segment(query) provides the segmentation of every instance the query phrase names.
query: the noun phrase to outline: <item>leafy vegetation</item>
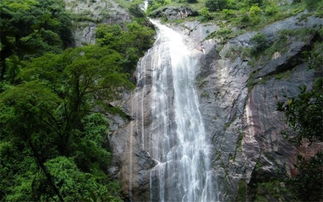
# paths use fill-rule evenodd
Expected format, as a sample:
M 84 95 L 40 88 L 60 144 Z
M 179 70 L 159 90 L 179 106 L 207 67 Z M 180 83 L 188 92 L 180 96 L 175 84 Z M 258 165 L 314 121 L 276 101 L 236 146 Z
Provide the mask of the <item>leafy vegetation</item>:
M 105 46 L 115 50 L 122 55 L 125 60 L 123 66 L 124 70 L 128 72 L 133 72 L 135 69 L 138 60 L 144 53 L 153 43 L 153 37 L 155 33 L 149 26 L 143 26 L 142 24 L 146 23 L 145 21 L 141 22 L 134 21 L 125 25 L 125 29 L 118 25 L 102 25 L 98 27 L 96 35 L 97 39 L 97 43 L 101 46 Z
M 298 146 L 305 139 L 309 140 L 311 143 L 316 142 L 322 142 L 322 138 L 323 128 L 322 124 L 323 116 L 323 108 L 322 110 L 323 102 L 323 78 L 318 78 L 315 82 L 312 89 L 307 91 L 305 87 L 301 87 L 301 92 L 297 97 L 291 98 L 285 103 L 278 103 L 278 109 L 286 113 L 288 123 L 292 129 L 297 132 L 296 143 Z M 310 159 L 299 156 L 298 164 L 297 166 L 299 174 L 295 177 L 287 180 L 288 186 L 293 193 L 302 201 L 318 201 L 321 199 L 323 188 L 323 176 L 322 167 L 323 157 L 322 152 L 320 152 Z
M 139 6 L 141 1 L 128 2 L 121 0 L 117 0 L 135 17 L 132 22 L 118 25 L 99 25 L 96 31 L 97 44 L 76 48 L 72 48 L 71 21 L 89 21 L 97 23 L 101 20 L 79 15 L 70 16 L 65 10 L 63 0 L 1 0 L 0 5 L 0 123 L 0 201 L 122 201 L 119 184 L 107 173 L 111 158 L 111 152 L 105 147 L 108 143 L 107 136 L 109 120 L 103 115 L 107 112 L 128 116 L 118 108 L 109 106 L 108 102 L 118 98 L 121 90 L 132 89 L 131 76 L 135 69 L 138 60 L 152 44 L 154 33 Z M 221 24 L 221 29 L 209 35 L 220 39 L 223 43 L 245 30 L 257 29 L 269 23 L 298 13 L 306 9 L 318 16 L 322 16 L 322 1 L 299 0 L 290 5 L 279 4 L 278 0 L 269 1 L 257 0 L 156 0 L 150 2 L 149 11 L 168 5 L 187 5 L 199 11 L 198 19 L 204 21 L 213 21 Z M 285 112 L 290 126 L 298 133 L 297 142 L 306 137 L 312 142 L 322 140 L 322 89 L 322 80 L 319 80 L 311 90 L 302 88 L 300 95 L 281 105 L 280 109 Z M 291 190 L 299 199 L 317 200 L 322 186 L 322 175 L 318 175 L 321 168 L 322 158 L 320 154 L 310 160 L 300 159 L 299 168 L 300 174 L 290 180 L 284 181 L 283 187 L 279 180 L 258 183 L 255 193 L 255 200 L 272 200 L 261 196 L 270 194 L 275 198 Z M 305 36 L 300 32 L 296 34 L 291 31 L 283 31 L 279 40 L 270 45 L 267 37 L 259 33 L 252 39 L 253 47 L 250 51 L 255 54 L 271 55 L 277 50 L 282 50 L 285 44 L 296 36 Z M 322 43 L 316 42 L 312 51 L 305 54 L 310 67 L 318 70 L 322 63 Z M 248 186 L 240 181 L 241 201 L 247 198 Z M 298 20 L 303 21 L 309 14 L 304 15 Z M 236 145 L 241 145 L 241 135 Z M 236 26 L 240 31 L 233 31 Z
M 253 48 L 251 50 L 251 54 L 256 55 L 260 54 L 269 47 L 269 42 L 267 38 L 264 34 L 258 33 L 250 40 L 253 46 Z
M 151 1 L 148 10 L 150 14 L 152 11 L 161 7 L 172 6 L 184 6 L 192 8 L 194 10 L 198 11 L 199 15 L 200 16 L 192 17 L 186 20 L 198 20 L 204 22 L 212 22 L 219 25 L 222 29 L 229 30 L 235 30 L 234 32 L 242 33 L 248 31 L 255 31 L 261 29 L 266 25 L 300 13 L 307 9 L 309 12 L 302 15 L 305 19 L 311 15 L 322 16 L 323 5 L 323 1 L 304 0 L 294 1 L 293 2 L 274 0 L 269 1 L 257 0 L 245 0 L 241 1 L 237 0 L 199 0 L 196 2 L 192 3 L 182 0 L 159 0 L 157 1 Z M 228 32 L 221 34 L 221 38 L 232 39 L 235 35 Z M 220 34 L 214 34 L 209 37 L 218 37 Z M 179 20 L 167 20 L 170 22 L 176 22 Z
M 289 99 L 287 103 L 279 103 L 278 109 L 285 112 L 289 125 L 298 132 L 297 138 L 297 142 L 300 143 L 303 138 L 308 138 L 311 142 L 318 141 L 322 141 L 323 139 L 322 135 L 323 131 L 323 127 L 322 123 L 323 117 L 323 108 L 322 110 L 323 102 L 323 79 L 318 79 L 311 90 L 307 91 L 305 87 L 301 87 L 301 92 L 299 96 L 294 98 Z
M 298 167 L 299 173 L 296 177 L 291 179 L 288 181 L 288 185 L 292 191 L 300 200 L 305 201 L 319 201 L 322 199 L 323 185 L 323 174 L 322 170 L 323 156 L 322 151 L 312 158 L 308 160 L 304 159 L 300 159 L 300 161 Z
M 93 46 L 74 49 L 69 49 L 60 54 L 47 54 L 28 62 L 19 75 L 22 84 L 8 87 L 0 96 L 0 130 L 2 147 L 0 158 L 4 165 L 1 170 L 2 190 L 1 198 L 5 200 L 20 200 L 30 195 L 29 201 L 42 200 L 64 200 L 69 201 L 94 199 L 103 201 L 110 195 L 117 199 L 119 194 L 109 189 L 109 178 L 105 172 L 107 168 L 110 154 L 104 147 L 108 121 L 100 114 L 92 111 L 99 101 L 113 99 L 117 92 L 117 88 L 121 86 L 131 86 L 126 74 L 122 73 L 118 70 L 118 64 L 122 58 L 115 52 L 104 48 L 100 49 Z M 25 165 L 25 159 L 30 159 L 35 165 L 28 169 L 19 166 Z M 35 183 L 42 190 L 34 190 Z M 15 159 L 16 152 L 22 159 Z
M 4 79 L 8 70 L 7 67 L 7 63 L 10 62 L 16 66 L 18 66 L 21 60 L 41 55 L 45 52 L 60 52 L 62 48 L 64 48 L 70 45 L 72 41 L 70 28 L 71 26 L 70 20 L 68 15 L 64 9 L 64 4 L 62 0 L 48 0 L 44 1 L 30 0 L 4 0 L 0 2 L 0 25 L 1 47 L 0 51 L 1 61 L 0 81 Z
M 210 11 L 214 11 L 223 10 L 224 8 L 228 8 L 227 7 L 228 2 L 225 0 L 207 0 L 205 3 L 206 9 L 207 7 Z
M 135 69 L 137 61 L 152 44 L 155 33 L 141 14 L 131 23 L 116 26 L 100 25 L 97 31 L 97 45 L 90 45 L 82 47 L 72 48 L 71 18 L 64 8 L 63 0 L 2 0 L 0 4 L 1 65 L 0 94 L 0 201 L 121 201 L 120 192 L 120 187 L 116 181 L 112 179 L 107 172 L 111 158 L 111 154 L 107 147 L 107 135 L 109 122 L 104 115 L 107 112 L 124 114 L 120 110 L 109 105 L 109 101 L 119 98 L 120 90 L 132 89 L 131 75 Z M 137 11 L 138 7 L 133 7 L 133 12 Z

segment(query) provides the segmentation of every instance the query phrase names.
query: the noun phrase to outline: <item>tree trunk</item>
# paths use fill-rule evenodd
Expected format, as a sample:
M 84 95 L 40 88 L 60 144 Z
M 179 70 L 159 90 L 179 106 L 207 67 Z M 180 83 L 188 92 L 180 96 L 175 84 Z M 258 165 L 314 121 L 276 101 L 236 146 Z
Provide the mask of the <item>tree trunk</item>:
M 61 202 L 64 202 L 64 200 L 60 193 L 58 188 L 56 186 L 51 175 L 44 164 L 43 165 L 43 160 L 42 158 L 37 151 L 29 139 L 28 142 L 28 143 L 32 151 L 33 155 L 36 160 L 37 163 L 40 168 L 44 173 L 49 183 L 58 197 Z
M 0 80 L 1 82 L 4 78 L 4 75 L 6 71 L 6 63 L 5 61 L 7 57 L 4 51 L 0 51 Z

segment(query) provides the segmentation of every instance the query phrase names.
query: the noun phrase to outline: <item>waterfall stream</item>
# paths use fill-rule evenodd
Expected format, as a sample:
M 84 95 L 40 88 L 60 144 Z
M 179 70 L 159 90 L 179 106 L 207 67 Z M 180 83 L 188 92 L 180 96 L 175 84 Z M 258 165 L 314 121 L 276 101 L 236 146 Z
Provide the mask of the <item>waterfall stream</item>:
M 201 114 L 199 110 L 199 102 L 197 93 L 195 87 L 195 79 L 198 68 L 197 58 L 192 54 L 197 51 L 187 45 L 187 41 L 183 35 L 164 25 L 155 20 L 151 20 L 157 29 L 157 38 L 154 45 L 140 62 L 137 71 L 138 84 L 139 88 L 138 103 L 139 113 L 141 117 L 141 122 L 137 125 L 142 128 L 140 130 L 142 149 L 149 151 L 151 157 L 159 163 L 150 172 L 150 201 L 173 202 L 208 202 L 217 201 L 216 187 L 212 176 L 210 156 L 210 141 L 207 139 Z M 151 108 L 151 123 L 149 127 L 150 134 L 145 133 L 146 129 L 144 125 L 144 111 L 149 107 Z M 146 77 L 150 77 L 151 81 L 150 90 L 145 89 L 145 83 Z M 150 91 L 150 106 L 144 104 L 145 95 Z M 149 139 L 149 143 L 144 140 Z

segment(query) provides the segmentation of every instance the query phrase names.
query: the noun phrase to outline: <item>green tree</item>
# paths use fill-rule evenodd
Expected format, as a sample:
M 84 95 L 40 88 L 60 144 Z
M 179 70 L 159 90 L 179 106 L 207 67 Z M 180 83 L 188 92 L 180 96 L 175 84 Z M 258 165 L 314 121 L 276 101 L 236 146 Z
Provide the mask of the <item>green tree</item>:
M 70 49 L 61 54 L 48 54 L 39 58 L 34 59 L 28 63 L 21 73 L 19 77 L 27 81 L 36 80 L 41 80 L 58 95 L 64 100 L 61 111 L 63 119 L 59 127 L 63 132 L 64 136 L 62 140 L 63 144 L 61 149 L 65 150 L 70 140 L 72 133 L 71 131 L 75 129 L 82 130 L 82 125 L 81 120 L 100 100 L 110 100 L 115 99 L 118 94 L 118 88 L 123 86 L 129 88 L 133 86 L 128 79 L 128 74 L 121 73 L 122 56 L 117 52 L 106 47 L 90 46 L 80 48 Z
M 64 157 L 57 157 L 46 162 L 45 164 L 53 178 L 55 183 L 59 188 L 61 194 L 65 201 L 121 201 L 121 199 L 115 196 L 119 189 L 116 184 L 105 184 L 99 183 L 100 179 L 92 174 L 88 173 L 81 172 L 73 161 L 72 159 Z
M 128 74 L 121 73 L 123 58 L 119 53 L 106 47 L 88 46 L 80 48 L 69 49 L 60 54 L 51 53 L 24 63 L 24 67 L 18 77 L 23 84 L 12 87 L 8 87 L 0 96 L 0 161 L 3 166 L 0 170 L 2 180 L 0 186 L 4 188 L 0 193 L 1 198 L 9 200 L 21 200 L 26 194 L 31 196 L 25 199 L 32 201 L 56 199 L 65 200 L 82 200 L 91 195 L 86 193 L 79 195 L 81 188 L 90 189 L 92 185 L 98 189 L 106 187 L 101 194 L 90 196 L 94 199 L 107 197 L 118 198 L 118 192 L 110 193 L 111 190 L 108 185 L 114 182 L 108 179 L 106 172 L 110 157 L 110 153 L 104 148 L 106 141 L 105 136 L 107 128 L 107 120 L 101 115 L 97 113 L 91 113 L 93 109 L 110 100 L 116 99 L 120 88 L 131 88 L 132 85 L 128 78 Z M 67 158 L 72 158 L 77 167 L 71 167 L 78 173 L 75 177 L 75 183 L 79 181 L 80 185 L 68 194 L 64 195 L 62 183 L 56 183 L 56 176 L 52 172 L 51 167 L 44 163 L 63 155 Z M 36 167 L 25 166 L 25 159 L 32 158 Z M 94 179 L 86 184 L 85 178 Z M 9 151 L 18 151 L 10 155 Z M 111 185 L 115 191 L 119 189 Z M 110 195 L 104 195 L 108 190 Z M 19 153 L 20 149 L 25 153 Z
M 278 110 L 285 112 L 288 124 L 296 133 L 295 139 L 298 146 L 304 138 L 308 139 L 311 143 L 316 142 L 322 142 L 323 138 L 323 127 L 322 123 L 323 117 L 323 78 L 320 78 L 315 81 L 312 90 L 307 90 L 305 86 L 300 88 L 301 92 L 297 97 L 291 98 L 287 101 L 278 104 Z M 288 186 L 299 199 L 303 201 L 319 201 L 321 198 L 323 190 L 323 177 L 322 166 L 323 158 L 322 151 L 310 159 L 306 159 L 300 156 L 299 157 L 297 167 L 299 172 L 297 176 L 288 181 Z
M 34 158 L 34 160 L 45 177 L 52 191 L 57 194 L 58 198 L 62 200 L 57 188 L 54 184 L 51 176 L 44 165 L 45 160 L 57 154 L 55 147 L 57 144 L 59 136 L 54 125 L 52 120 L 55 115 L 56 108 L 59 106 L 60 100 L 58 97 L 47 88 L 38 82 L 31 82 L 25 84 L 19 85 L 10 89 L 1 94 L 0 103 L 0 131 L 2 141 L 5 140 L 14 147 L 20 145 L 28 150 L 30 156 Z M 28 184 L 24 184 L 29 180 L 21 181 L 20 185 L 16 187 L 17 191 L 27 188 Z M 28 194 L 28 189 L 24 191 Z M 10 196 L 14 198 L 19 196 L 16 194 L 15 197 Z
M 133 73 L 138 60 L 151 45 L 153 41 L 154 32 L 147 21 L 142 18 L 136 18 L 134 22 L 118 26 L 100 26 L 97 32 L 98 45 L 94 45 L 76 48 L 64 49 L 71 44 L 70 19 L 64 8 L 63 0 L 2 0 L 0 4 L 0 49 L 1 53 L 0 102 L 0 201 L 120 201 L 120 186 L 110 178 L 107 172 L 112 153 L 106 147 L 108 141 L 106 137 L 108 129 L 108 121 L 102 113 L 107 110 L 120 113 L 119 109 L 110 106 L 109 102 L 118 98 L 123 90 L 133 88 L 129 73 Z M 138 7 L 134 7 L 133 12 L 137 12 Z M 139 12 L 137 17 L 144 17 Z
M 151 47 L 153 41 L 153 37 L 155 33 L 153 29 L 143 24 L 146 22 L 137 22 L 136 21 L 126 24 L 125 30 L 119 25 L 100 25 L 97 30 L 96 36 L 98 44 L 103 47 L 107 47 L 116 51 L 121 54 L 124 59 L 122 66 L 124 71 L 131 73 L 134 71 L 138 61 L 140 57 L 142 57 L 146 50 Z
M 7 59 L 13 57 L 20 60 L 40 55 L 47 51 L 58 52 L 63 48 L 69 46 L 72 42 L 70 27 L 71 27 L 71 21 L 64 9 L 64 2 L 61 0 L 44 0 L 40 1 L 36 0 L 2 0 L 0 3 L 0 35 L 1 43 L 0 56 L 1 54 L 0 63 L 0 82 L 4 78 L 7 71 Z
M 321 78 L 314 83 L 312 90 L 307 91 L 306 86 L 300 87 L 301 93 L 297 97 L 291 98 L 285 103 L 278 103 L 278 110 L 285 112 L 287 119 L 288 123 L 298 134 L 296 138 L 298 143 L 304 138 L 308 138 L 311 142 L 316 141 L 323 141 L 323 127 L 322 123 L 323 117 L 323 79 Z

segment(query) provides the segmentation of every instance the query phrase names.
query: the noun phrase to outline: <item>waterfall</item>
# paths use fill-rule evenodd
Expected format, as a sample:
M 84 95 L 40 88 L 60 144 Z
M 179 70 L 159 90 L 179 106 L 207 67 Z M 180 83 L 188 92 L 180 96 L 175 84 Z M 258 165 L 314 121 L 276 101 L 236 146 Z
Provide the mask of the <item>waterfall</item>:
M 193 49 L 187 46 L 184 36 L 168 27 L 155 20 L 151 20 L 158 30 L 157 38 L 154 45 L 139 63 L 137 71 L 137 83 L 138 114 L 141 118 L 137 124 L 140 129 L 138 133 L 141 137 L 142 149 L 148 151 L 152 158 L 158 162 L 156 166 L 150 172 L 150 201 L 173 202 L 208 202 L 217 201 L 218 195 L 216 191 L 216 186 L 214 178 L 214 174 L 211 169 L 210 152 L 210 142 L 206 135 L 201 114 L 199 108 L 199 102 L 197 93 L 195 87 L 195 79 L 198 68 L 197 60 L 193 53 Z M 151 113 L 151 122 L 148 130 L 144 123 L 144 111 L 150 107 Z M 148 93 L 150 94 L 149 107 L 144 102 Z M 146 84 L 147 77 L 150 77 L 151 84 Z

